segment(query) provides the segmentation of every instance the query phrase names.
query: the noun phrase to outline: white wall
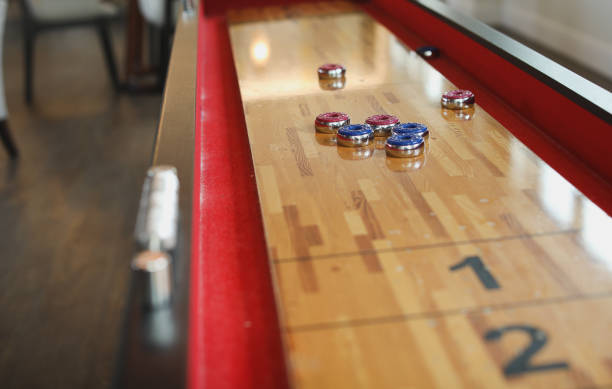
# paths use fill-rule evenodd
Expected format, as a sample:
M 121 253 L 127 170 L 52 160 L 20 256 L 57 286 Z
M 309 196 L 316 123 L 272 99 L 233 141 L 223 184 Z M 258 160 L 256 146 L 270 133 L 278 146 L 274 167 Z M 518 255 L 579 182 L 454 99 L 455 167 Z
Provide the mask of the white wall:
M 517 32 L 533 41 L 553 49 L 612 79 L 612 0 L 447 0 L 446 3 L 455 8 L 491 24 L 496 24 Z
M 451 7 L 461 11 L 467 14 L 475 17 L 480 20 L 490 24 L 498 23 L 500 19 L 500 12 L 503 0 L 440 0 L 451 6 Z

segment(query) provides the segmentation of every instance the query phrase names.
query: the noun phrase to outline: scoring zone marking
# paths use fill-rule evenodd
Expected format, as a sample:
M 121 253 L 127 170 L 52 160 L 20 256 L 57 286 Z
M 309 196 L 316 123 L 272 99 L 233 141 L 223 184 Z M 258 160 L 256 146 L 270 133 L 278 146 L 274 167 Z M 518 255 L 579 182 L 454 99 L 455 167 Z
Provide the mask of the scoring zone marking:
M 471 267 L 483 285 L 487 289 L 499 289 L 500 287 L 499 283 L 483 262 L 481 258 L 477 256 L 469 256 L 462 261 L 450 267 L 450 271 L 456 271 L 461 269 L 465 267 Z
M 612 292 L 597 294 L 586 294 L 495 305 L 490 305 L 486 307 L 467 308 L 411 314 L 338 322 L 330 322 L 291 327 L 285 327 L 284 332 L 291 333 L 322 330 L 329 330 L 361 326 L 383 324 L 428 318 L 438 318 L 455 315 L 480 315 L 496 311 L 566 302 L 574 300 L 587 300 L 602 299 L 612 297 Z M 548 336 L 545 330 L 530 324 L 513 323 L 494 328 L 490 328 L 483 335 L 483 340 L 490 343 L 500 341 L 507 332 L 522 332 L 529 336 L 528 343 L 501 366 L 502 373 L 508 378 L 533 373 L 555 370 L 570 370 L 570 364 L 564 360 L 542 363 L 534 363 L 530 360 L 548 343 Z M 454 272 L 469 267 L 475 273 L 483 287 L 489 291 L 502 288 L 499 283 L 479 256 L 469 256 L 450 266 L 447 270 Z
M 530 336 L 530 342 L 528 346 L 520 352 L 505 365 L 503 369 L 504 375 L 509 376 L 519 375 L 524 373 L 560 369 L 569 369 L 569 364 L 565 362 L 555 362 L 536 365 L 531 363 L 530 359 L 542 348 L 545 346 L 548 340 L 548 335 L 542 330 L 536 327 L 525 325 L 509 325 L 489 330 L 484 336 L 486 341 L 499 341 L 507 332 L 514 331 L 519 331 L 524 332 Z

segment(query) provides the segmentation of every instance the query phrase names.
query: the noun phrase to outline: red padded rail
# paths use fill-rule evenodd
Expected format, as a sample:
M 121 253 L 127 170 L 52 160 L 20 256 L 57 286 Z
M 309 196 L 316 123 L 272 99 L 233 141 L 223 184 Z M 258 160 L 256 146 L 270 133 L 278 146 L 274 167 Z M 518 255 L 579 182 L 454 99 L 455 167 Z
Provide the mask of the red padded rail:
M 191 280 L 187 381 L 189 389 L 289 388 L 277 315 L 275 306 L 259 204 L 241 100 L 231 50 L 226 22 L 222 17 L 204 17 L 202 13 L 199 20 L 196 111 Z

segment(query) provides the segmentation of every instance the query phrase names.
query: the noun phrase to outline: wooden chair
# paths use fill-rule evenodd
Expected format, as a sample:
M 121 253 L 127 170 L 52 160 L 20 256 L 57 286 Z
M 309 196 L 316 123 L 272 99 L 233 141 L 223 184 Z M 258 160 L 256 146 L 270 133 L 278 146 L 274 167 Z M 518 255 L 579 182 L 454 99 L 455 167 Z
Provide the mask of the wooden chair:
M 25 98 L 27 103 L 31 105 L 33 98 L 33 91 L 34 49 L 35 39 L 38 33 L 50 30 L 81 26 L 91 26 L 96 28 L 98 33 L 104 54 L 109 75 L 115 89 L 119 90 L 120 86 L 116 64 L 109 31 L 109 23 L 119 15 L 119 8 L 111 3 L 103 3 L 98 0 L 18 0 L 21 6 L 23 18 L 25 66 Z
M 10 157 L 14 159 L 18 156 L 18 152 L 10 132 L 8 124 L 8 116 L 6 104 L 3 80 L 3 69 L 2 62 L 4 29 L 6 20 L 7 0 L 0 0 L 0 138 Z

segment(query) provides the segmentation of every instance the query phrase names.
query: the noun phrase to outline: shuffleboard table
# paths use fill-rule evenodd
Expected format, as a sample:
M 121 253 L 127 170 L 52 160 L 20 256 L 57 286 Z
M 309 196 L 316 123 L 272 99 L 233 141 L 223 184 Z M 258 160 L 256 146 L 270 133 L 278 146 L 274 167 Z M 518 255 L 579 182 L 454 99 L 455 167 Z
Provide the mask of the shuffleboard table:
M 200 1 L 193 12 L 182 16 L 177 28 L 152 164 L 176 166 L 181 184 L 180 244 L 174 254 L 175 288 L 171 306 L 160 310 L 142 309 L 138 290 L 133 290 L 126 316 L 116 383 L 118 387 L 211 388 L 612 388 L 612 113 L 612 95 L 517 42 L 435 0 L 372 0 L 368 2 L 228 1 Z M 403 122 L 421 122 L 429 128 L 421 154 L 408 158 L 391 157 L 385 151 L 385 138 L 375 138 L 367 147 L 340 147 L 335 135 L 315 132 L 315 116 L 332 111 L 347 113 L 355 124 L 373 114 L 395 115 Z M 477 102 L 469 109 L 451 110 L 440 107 L 442 93 L 456 88 L 473 90 Z M 341 82 L 320 81 L 316 69 L 324 63 L 344 64 L 347 73 Z

